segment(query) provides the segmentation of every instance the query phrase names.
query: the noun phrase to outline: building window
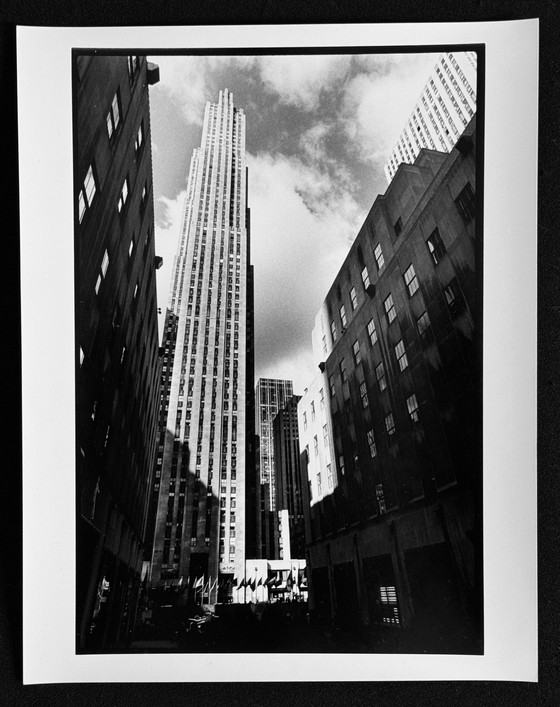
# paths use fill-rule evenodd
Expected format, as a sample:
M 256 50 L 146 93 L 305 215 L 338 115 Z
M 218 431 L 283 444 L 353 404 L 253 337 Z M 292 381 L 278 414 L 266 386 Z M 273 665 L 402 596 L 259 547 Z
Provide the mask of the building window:
M 396 310 L 391 293 L 384 301 L 384 305 L 387 317 L 389 324 L 395 320 L 396 316 Z
M 452 316 L 458 315 L 464 308 L 464 301 L 457 278 L 453 278 L 444 289 L 444 294 L 449 309 Z
M 386 390 L 387 385 L 385 375 L 384 366 L 382 362 L 376 366 L 375 371 L 376 379 L 379 385 L 380 391 Z
M 455 200 L 455 203 L 459 212 L 465 223 L 468 223 L 475 216 L 475 195 L 471 185 L 468 181 L 463 189 Z
M 373 428 L 367 431 L 367 440 L 370 454 L 371 458 L 376 457 L 377 453 L 375 440 Z
M 314 445 L 314 452 L 315 456 L 318 456 L 319 452 L 318 437 L 315 435 L 313 439 Z
M 347 323 L 344 304 L 342 305 L 339 310 L 341 323 L 342 328 L 345 328 Z
M 347 380 L 347 374 L 344 357 L 340 362 L 339 367 L 340 370 L 342 383 L 345 383 Z
M 393 435 L 395 432 L 395 425 L 393 415 L 394 414 L 390 413 L 385 417 L 385 424 L 388 435 Z
M 326 423 L 324 426 L 323 424 L 323 434 L 324 446 L 327 447 L 329 443 L 328 430 Z
M 352 287 L 349 294 L 350 294 L 352 309 L 354 310 L 358 307 L 357 295 L 355 287 Z
M 394 586 L 382 586 L 379 588 L 380 596 L 380 603 L 387 608 L 386 612 L 382 619 L 383 623 L 398 625 L 400 622 L 398 611 L 396 589 Z
M 333 319 L 330 324 L 330 328 L 333 341 L 333 342 L 336 341 L 337 334 L 336 333 L 336 325 Z
M 354 360 L 356 365 L 360 363 L 361 362 L 361 358 L 360 345 L 358 340 L 356 340 L 353 345 L 352 350 L 353 348 L 353 352 Z
M 127 61 L 129 77 L 132 82 L 135 73 L 138 67 L 138 56 L 128 56 Z
M 367 326 L 367 331 L 368 335 L 371 345 L 374 345 L 377 341 L 377 334 L 374 321 L 372 317 Z
M 394 225 L 394 229 L 396 237 L 398 237 L 402 230 L 402 219 L 403 218 L 399 217 L 398 218 Z
M 124 207 L 127 201 L 128 197 L 129 190 L 128 179 L 128 175 L 124 181 L 118 201 L 118 213 L 122 213 Z
M 143 144 L 144 140 L 143 127 L 143 123 L 141 122 L 139 126 L 137 134 L 135 140 L 135 152 L 138 154 Z
M 307 414 L 304 410 L 303 415 L 303 425 L 305 431 L 307 428 Z
M 106 118 L 106 122 L 108 134 L 109 138 L 111 138 L 118 127 L 120 123 L 120 116 L 119 101 L 118 92 L 114 95 L 111 106 Z
M 376 498 L 378 503 L 380 515 L 386 513 L 386 507 L 384 493 L 382 484 L 377 484 L 375 488 L 376 490 Z
M 367 267 L 364 267 L 361 272 L 361 276 L 364 288 L 364 290 L 368 288 L 370 284 L 370 280 L 368 271 Z
M 98 294 L 101 283 L 103 279 L 105 279 L 109 263 L 109 258 L 107 249 L 105 251 L 102 260 L 100 273 L 98 276 L 95 287 L 95 293 Z
M 384 258 L 380 244 L 378 243 L 375 248 L 374 251 L 374 255 L 376 260 L 377 266 L 378 271 L 380 271 L 384 264 Z
M 359 387 L 362 406 L 365 410 L 369 405 L 369 401 L 367 393 L 367 387 L 365 381 L 360 384 L 360 389 Z
M 331 375 L 329 378 L 329 386 L 331 398 L 335 396 L 335 388 L 334 375 Z
M 395 353 L 399 366 L 401 372 L 407 368 L 408 364 L 407 356 L 405 350 L 404 344 L 402 338 L 395 347 Z
M 316 477 L 317 481 L 317 487 L 319 497 L 321 494 L 322 496 L 322 482 L 321 473 L 319 472 Z
M 86 212 L 90 208 L 97 189 L 97 187 L 92 164 L 88 168 L 83 184 L 80 189 L 79 194 L 79 222 L 81 223 Z
M 431 325 L 429 317 L 426 311 L 417 319 L 417 328 L 420 336 L 423 342 L 427 342 L 431 340 L 432 336 Z
M 323 353 L 326 357 L 328 352 L 326 336 L 323 336 L 322 339 L 322 343 Z
M 324 400 L 324 390 L 321 388 L 319 392 L 320 400 L 320 405 L 321 409 L 324 409 L 325 405 Z
M 412 297 L 419 288 L 418 280 L 414 268 L 412 264 L 411 264 L 404 274 L 405 283 L 408 289 L 409 297 Z
M 334 482 L 332 468 L 332 464 L 328 463 L 330 464 L 327 464 L 327 484 L 329 489 L 332 489 L 334 485 Z
M 446 250 L 438 230 L 436 227 L 427 240 L 426 243 L 434 264 L 437 265 L 443 256 L 445 254 Z
M 407 400 L 407 407 L 409 415 L 413 422 L 418 422 L 419 419 L 418 414 L 418 405 L 417 400 L 415 394 L 412 394 Z
M 339 455 L 339 468 L 341 475 L 344 475 L 345 473 L 345 462 L 344 455 Z

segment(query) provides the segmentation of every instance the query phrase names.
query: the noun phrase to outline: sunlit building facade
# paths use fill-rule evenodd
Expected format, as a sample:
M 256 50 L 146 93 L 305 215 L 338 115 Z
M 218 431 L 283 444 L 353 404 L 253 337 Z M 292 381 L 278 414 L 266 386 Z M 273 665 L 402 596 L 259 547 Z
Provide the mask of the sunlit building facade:
M 247 440 L 247 429 L 253 429 L 253 392 L 252 275 L 250 260 L 244 110 L 235 106 L 232 94 L 226 89 L 219 93 L 218 102 L 206 104 L 200 147 L 194 150 L 190 165 L 182 226 L 175 260 L 163 338 L 163 369 L 161 381 L 160 433 L 153 491 L 155 522 L 150 582 L 154 588 L 168 581 L 201 582 L 209 588 L 203 600 L 216 602 L 220 592 L 232 592 L 233 576 L 243 576 L 245 566 L 247 477 L 252 440 Z
M 306 557 L 310 583 L 310 601 L 313 614 L 346 625 L 356 624 L 414 630 L 420 645 L 445 652 L 456 649 L 477 653 L 481 647 L 481 379 L 480 332 L 481 295 L 476 267 L 480 253 L 480 223 L 477 219 L 475 122 L 474 118 L 449 154 L 423 149 L 412 165 L 402 163 L 384 195 L 378 196 L 328 293 L 317 319 L 313 334 L 314 354 L 320 372 L 299 403 L 300 444 L 303 469 L 308 479 L 310 499 L 306 520 Z
M 446 152 L 451 150 L 476 112 L 477 70 L 477 54 L 473 51 L 446 53 L 439 58 L 384 168 L 386 178 L 390 183 L 401 163 L 413 164 L 421 149 L 425 148 Z

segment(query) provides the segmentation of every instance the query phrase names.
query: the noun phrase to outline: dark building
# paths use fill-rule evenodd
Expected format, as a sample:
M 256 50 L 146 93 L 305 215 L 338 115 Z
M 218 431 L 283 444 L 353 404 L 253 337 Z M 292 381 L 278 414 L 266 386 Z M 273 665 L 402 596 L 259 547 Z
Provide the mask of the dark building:
M 257 437 L 256 470 L 259 482 L 256 488 L 256 507 L 257 511 L 255 517 L 256 542 L 257 558 L 279 559 L 278 536 L 278 515 L 276 511 L 276 477 L 273 432 L 273 420 L 275 415 L 293 395 L 293 383 L 289 380 L 280 379 L 260 378 L 257 382 L 255 393 L 255 429 Z
M 135 621 L 142 566 L 150 484 L 156 441 L 159 368 L 156 290 L 156 270 L 162 261 L 155 256 L 148 86 L 159 81 L 159 69 L 139 56 L 82 56 L 75 56 L 75 201 L 77 402 L 76 415 L 77 483 L 77 651 L 82 652 L 109 650 L 128 643 Z
M 474 118 L 449 155 L 423 148 L 413 165 L 401 164 L 385 194 L 377 198 L 325 300 L 313 334 L 314 350 L 321 372 L 299 404 L 301 449 L 311 497 L 307 525 L 307 562 L 310 575 L 310 600 L 314 612 L 346 624 L 384 625 L 407 629 L 421 650 L 479 652 L 481 645 L 481 473 L 482 443 L 480 314 L 481 298 L 477 268 L 480 222 L 475 219 L 476 132 Z M 314 405 L 323 412 L 315 419 Z
M 273 420 L 273 434 L 275 469 L 276 510 L 277 524 L 281 531 L 277 533 L 278 559 L 305 558 L 305 542 L 302 485 L 302 478 L 301 474 L 297 406 L 301 396 L 294 395 L 278 412 Z M 281 512 L 287 512 L 287 528 L 282 527 Z

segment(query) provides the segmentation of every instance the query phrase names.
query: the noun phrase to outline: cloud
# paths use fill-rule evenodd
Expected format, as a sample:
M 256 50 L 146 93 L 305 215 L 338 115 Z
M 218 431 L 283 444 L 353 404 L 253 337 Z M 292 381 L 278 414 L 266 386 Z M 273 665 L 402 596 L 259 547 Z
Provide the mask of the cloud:
M 156 200 L 155 207 L 157 215 L 155 233 L 155 242 L 156 254 L 163 258 L 163 264 L 157 272 L 156 279 L 158 308 L 162 309 L 158 319 L 158 327 L 161 338 L 169 295 L 169 286 L 172 278 L 173 264 L 177 248 L 181 225 L 186 191 L 182 191 L 174 200 L 161 196 Z
M 254 56 L 158 56 L 153 59 L 160 66 L 160 75 L 165 77 L 165 80 L 157 84 L 150 90 L 167 92 L 181 108 L 184 118 L 188 124 L 202 126 L 204 117 L 204 108 L 207 101 L 216 101 L 219 89 L 231 88 L 224 79 L 224 73 L 233 71 L 248 72 L 257 60 Z
M 359 151 L 362 158 L 372 163 L 385 162 L 396 142 L 404 125 L 415 105 L 439 54 L 389 55 L 385 57 L 360 57 L 355 59 L 356 64 L 361 70 L 346 84 L 342 108 L 346 134 Z
M 309 111 L 319 107 L 322 91 L 328 91 L 334 83 L 344 78 L 350 67 L 351 60 L 349 56 L 301 55 L 291 56 L 262 56 L 257 63 L 260 70 L 260 76 L 267 89 L 276 93 L 283 102 Z
M 249 205 L 251 209 L 251 250 L 255 273 L 255 319 L 257 376 L 280 361 L 285 371 L 290 360 L 293 372 L 286 377 L 295 377 L 304 350 L 311 351 L 311 334 L 315 316 L 333 279 L 341 265 L 356 234 L 364 214 L 350 194 L 336 185 L 328 172 L 311 168 L 299 158 L 263 154 L 248 156 L 249 174 Z

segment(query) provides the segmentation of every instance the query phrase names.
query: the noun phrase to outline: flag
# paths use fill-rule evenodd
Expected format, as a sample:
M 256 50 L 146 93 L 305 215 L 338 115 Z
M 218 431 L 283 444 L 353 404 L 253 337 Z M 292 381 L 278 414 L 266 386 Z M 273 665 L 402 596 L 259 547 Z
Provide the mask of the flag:
M 244 588 L 246 586 L 246 582 L 244 577 L 238 584 L 237 588 L 240 589 Z
M 197 579 L 194 585 L 194 589 L 198 589 L 204 586 L 204 575 L 201 576 L 201 577 Z
M 257 585 L 257 587 L 262 585 L 263 584 L 263 580 L 261 576 L 258 581 L 256 587 Z
M 256 585 L 256 583 L 255 578 L 252 578 L 250 582 L 250 585 L 251 591 L 255 591 Z

